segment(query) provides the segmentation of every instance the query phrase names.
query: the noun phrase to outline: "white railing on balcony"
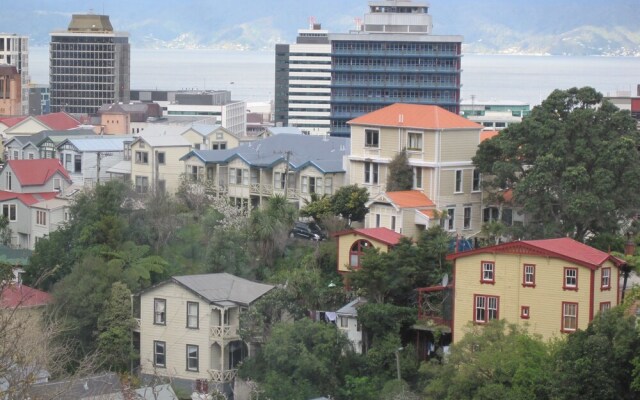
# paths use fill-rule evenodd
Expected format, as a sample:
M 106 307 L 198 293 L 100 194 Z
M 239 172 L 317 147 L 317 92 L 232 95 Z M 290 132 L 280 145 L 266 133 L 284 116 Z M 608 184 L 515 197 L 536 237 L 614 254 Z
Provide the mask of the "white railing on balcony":
M 238 337 L 238 325 L 225 325 L 221 326 L 210 326 L 210 333 L 212 337 L 217 339 L 234 338 Z
M 208 372 L 210 376 L 212 381 L 217 383 L 228 382 L 232 381 L 235 377 L 237 373 L 237 369 L 225 370 L 213 370 L 209 369 Z

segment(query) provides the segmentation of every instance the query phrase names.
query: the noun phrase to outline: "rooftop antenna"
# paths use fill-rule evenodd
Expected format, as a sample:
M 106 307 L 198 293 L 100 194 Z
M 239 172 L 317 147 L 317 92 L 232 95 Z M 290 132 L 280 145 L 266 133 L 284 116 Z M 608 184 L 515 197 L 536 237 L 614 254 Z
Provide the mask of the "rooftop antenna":
M 313 30 L 316 23 L 316 19 L 315 16 L 310 16 L 308 20 L 309 20 L 309 29 L 312 30 Z

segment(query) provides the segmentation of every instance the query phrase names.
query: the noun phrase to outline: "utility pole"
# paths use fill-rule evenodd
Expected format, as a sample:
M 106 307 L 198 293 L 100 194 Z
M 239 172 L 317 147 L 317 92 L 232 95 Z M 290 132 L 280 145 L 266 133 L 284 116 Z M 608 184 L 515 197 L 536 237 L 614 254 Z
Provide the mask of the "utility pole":
M 97 185 L 101 184 L 100 183 L 100 168 L 102 152 L 98 151 L 96 154 L 97 158 L 96 171 L 97 172 L 96 181 Z
M 286 158 L 285 156 L 286 162 L 284 176 L 284 196 L 285 200 L 288 200 L 288 182 L 289 162 L 291 153 L 290 149 L 285 152 Z

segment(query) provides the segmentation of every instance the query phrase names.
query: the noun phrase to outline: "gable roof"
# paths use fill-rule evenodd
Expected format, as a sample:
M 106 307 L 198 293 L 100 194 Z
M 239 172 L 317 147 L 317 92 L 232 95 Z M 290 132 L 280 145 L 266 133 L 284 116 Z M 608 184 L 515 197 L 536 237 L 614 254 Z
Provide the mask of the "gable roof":
M 172 282 L 177 283 L 210 303 L 223 307 L 240 305 L 247 306 L 274 288 L 274 286 L 266 284 L 255 282 L 226 273 L 207 274 L 176 276 L 172 277 L 171 280 L 163 282 L 142 292 L 143 293 L 151 291 L 160 286 Z
M 25 116 L 22 116 L 20 117 L 10 117 L 2 118 L 1 117 L 0 122 L 9 128 L 10 128 L 16 125 L 27 118 L 29 117 Z
M 0 307 L 5 308 L 20 308 L 41 306 L 49 304 L 52 300 L 52 296 L 50 294 L 37 289 L 26 286 L 22 284 L 9 284 L 4 287 L 0 293 Z
M 417 190 L 411 190 L 407 191 L 402 191 L 386 192 L 384 195 L 392 202 L 400 208 L 434 207 L 435 207 L 435 203 L 424 194 L 424 192 Z
M 81 122 L 69 114 L 65 112 L 56 112 L 58 113 L 53 113 L 36 116 L 35 118 L 53 130 L 67 130 L 71 129 L 76 128 L 81 124 Z
M 39 203 L 45 201 L 50 200 L 55 198 L 59 194 L 56 192 L 26 193 L 20 193 L 0 190 L 0 202 L 16 199 L 20 201 L 27 206 L 31 206 Z
M 611 261 L 617 266 L 624 264 L 624 261 L 610 254 L 584 244 L 573 239 L 564 237 L 564 238 L 520 241 L 516 241 L 448 255 L 447 260 L 453 260 L 472 255 L 487 253 L 520 254 L 527 254 L 559 258 L 588 268 L 594 270 L 600 267 L 606 261 Z
M 449 129 L 476 129 L 480 130 L 482 126 L 461 116 L 434 105 L 427 105 L 396 103 L 348 121 L 349 125 L 358 125 L 413 128 L 420 129 L 438 130 Z
M 340 316 L 346 316 L 357 317 L 357 309 L 361 306 L 367 303 L 366 298 L 358 297 L 336 311 L 336 314 Z
M 349 234 L 355 234 L 371 239 L 378 241 L 390 246 L 394 246 L 398 244 L 400 240 L 403 236 L 396 232 L 387 228 L 382 227 L 378 228 L 363 228 L 347 230 L 335 233 L 331 236 L 343 236 Z
M 147 135 L 142 135 L 132 143 L 132 145 L 140 141 L 143 141 L 152 147 L 186 147 L 184 146 L 192 147 L 192 144 L 186 139 L 182 136 L 178 135 Z
M 490 139 L 498 135 L 499 133 L 499 131 L 495 130 L 482 130 L 480 133 L 480 142 Z
M 311 164 L 323 173 L 338 172 L 344 172 L 343 156 L 350 154 L 350 142 L 348 138 L 285 134 L 281 134 L 268 137 L 257 141 L 243 142 L 236 148 L 223 150 L 194 150 L 181 158 L 182 161 L 194 156 L 198 158 L 205 163 L 216 163 L 225 164 L 239 157 L 249 165 L 257 167 L 270 168 L 282 162 L 286 162 L 288 152 L 291 171 L 299 170 Z
M 61 398 L 65 400 L 82 400 L 86 399 L 97 400 L 124 400 L 124 396 L 122 393 L 123 387 L 117 374 L 113 372 L 108 372 L 103 374 L 84 377 L 72 380 L 62 381 L 53 381 L 45 383 L 32 385 L 29 389 L 29 394 L 34 398 Z
M 62 147 L 66 142 L 72 145 L 80 152 L 98 152 L 102 151 L 109 152 L 124 152 L 124 143 L 134 141 L 132 136 L 119 135 L 117 136 L 105 136 L 85 137 L 79 138 L 71 137 L 64 140 L 57 145 L 57 147 Z
M 58 159 L 29 159 L 27 160 L 8 160 L 7 164 L 11 169 L 22 186 L 36 186 L 45 184 L 54 174 L 58 172 L 69 181 L 71 180 L 67 172 Z

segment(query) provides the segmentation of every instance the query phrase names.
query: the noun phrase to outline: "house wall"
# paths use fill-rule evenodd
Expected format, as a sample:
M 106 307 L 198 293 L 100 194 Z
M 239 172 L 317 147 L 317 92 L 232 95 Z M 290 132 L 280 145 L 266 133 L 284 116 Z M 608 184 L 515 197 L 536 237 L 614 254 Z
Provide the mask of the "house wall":
M 356 232 L 344 234 L 338 237 L 338 272 L 351 272 L 349 265 L 349 261 L 350 249 L 354 242 L 363 239 L 369 241 L 373 247 L 378 249 L 382 252 L 386 252 L 390 249 L 388 245 L 379 241 L 360 235 Z
M 149 190 L 153 187 L 157 172 L 157 180 L 165 180 L 165 188 L 168 193 L 176 193 L 182 180 L 182 175 L 184 171 L 184 163 L 179 159 L 191 150 L 191 146 L 159 147 L 152 147 L 141 139 L 131 145 L 132 168 L 131 177 L 132 182 L 135 186 L 137 176 L 147 177 L 149 185 Z M 148 152 L 148 163 L 144 164 L 136 162 L 136 151 Z M 157 164 L 155 154 L 161 152 L 165 152 L 165 164 Z
M 31 230 L 31 239 L 30 248 L 35 249 L 36 241 L 40 238 L 44 237 L 57 230 L 66 222 L 64 216 L 68 209 L 65 207 L 61 207 L 54 209 L 30 208 L 32 225 Z M 46 211 L 46 225 L 38 225 L 36 213 L 38 211 Z
M 100 124 L 104 129 L 103 133 L 110 135 L 124 135 L 129 134 L 131 129 L 130 124 L 130 115 L 127 113 L 112 113 L 114 114 L 106 113 L 101 114 L 101 120 Z
M 357 321 L 357 317 L 349 316 L 342 316 L 338 315 L 337 325 L 340 332 L 346 335 L 349 340 L 352 344 L 355 352 L 361 354 L 362 352 L 362 332 L 359 326 Z
M 237 137 L 230 134 L 223 129 L 218 129 L 210 134 L 207 138 L 208 149 L 211 149 L 213 143 L 226 143 L 226 148 L 229 149 L 238 147 L 240 143 L 239 139 Z
M 562 302 L 578 302 L 578 329 L 585 329 L 590 321 L 590 307 L 593 307 L 593 316 L 599 311 L 599 302 L 610 301 L 612 306 L 617 304 L 617 270 L 609 261 L 606 266 L 611 266 L 611 290 L 600 291 L 600 270 L 594 271 L 592 286 L 590 269 L 556 258 L 518 254 L 477 254 L 459 258 L 455 262 L 455 288 L 453 341 L 457 342 L 464 336 L 465 328 L 469 322 L 474 320 L 474 295 L 482 295 L 499 296 L 499 307 L 498 318 L 523 326 L 527 326 L 530 332 L 539 334 L 546 339 L 562 335 Z M 563 289 L 565 266 L 578 268 L 578 291 Z M 495 261 L 495 284 L 481 283 L 481 261 Z M 523 267 L 524 263 L 535 265 L 535 287 L 523 287 Z M 530 319 L 521 318 L 521 306 L 530 306 Z M 590 300 L 590 290 L 593 285 L 594 293 L 594 305 Z
M 12 127 L 5 130 L 5 135 L 9 137 L 25 135 L 32 135 L 43 131 L 44 130 L 48 129 L 47 127 L 35 119 L 30 117 L 25 120 Z
M 228 196 L 236 198 L 249 199 L 250 195 L 250 187 L 251 183 L 250 166 L 240 158 L 237 158 L 228 163 L 227 173 L 230 175 L 227 177 L 228 189 Z M 232 169 L 235 171 L 239 170 L 243 172 L 239 184 L 237 183 L 236 176 L 232 176 Z

